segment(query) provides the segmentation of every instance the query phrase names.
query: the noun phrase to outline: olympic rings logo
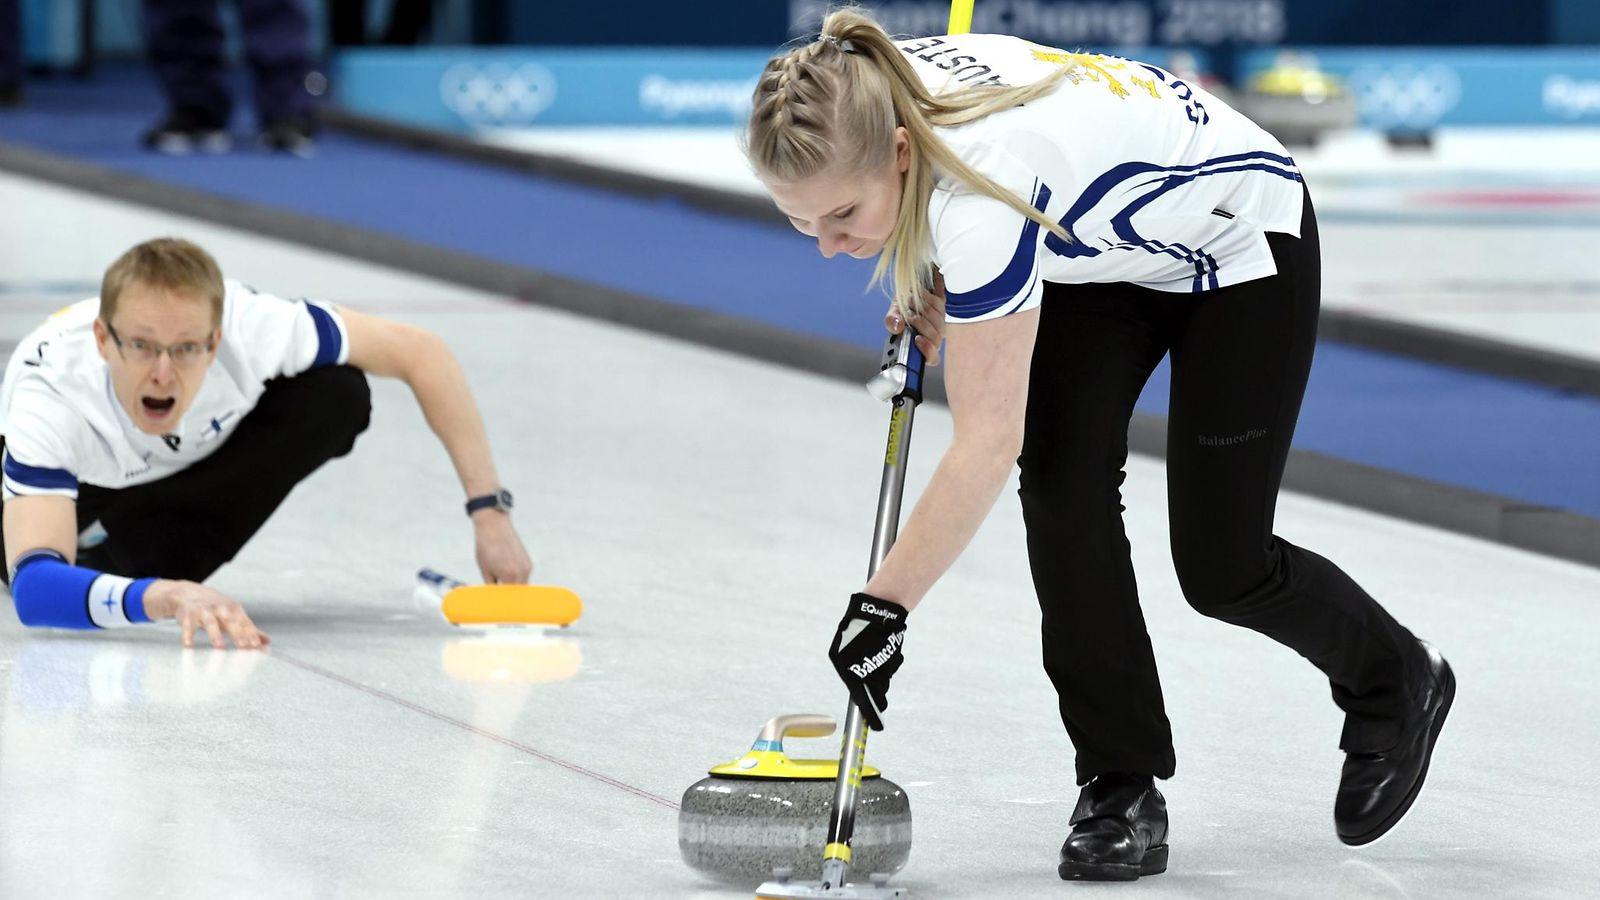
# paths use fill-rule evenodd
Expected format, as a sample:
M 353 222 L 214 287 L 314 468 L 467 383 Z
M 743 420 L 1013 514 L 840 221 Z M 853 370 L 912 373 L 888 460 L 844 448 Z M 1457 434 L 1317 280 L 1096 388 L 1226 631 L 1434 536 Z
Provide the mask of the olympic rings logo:
M 479 66 L 468 62 L 451 66 L 441 77 L 440 86 L 441 97 L 445 105 L 470 124 L 479 125 L 521 124 L 533 121 L 555 101 L 557 87 L 555 76 L 545 66 L 527 62 L 516 66 L 501 64 Z
M 1435 125 L 1460 102 L 1461 84 L 1458 74 L 1448 66 L 1434 64 L 1420 67 L 1404 65 L 1384 66 L 1362 66 L 1352 71 L 1347 80 L 1348 86 L 1356 98 L 1363 119 L 1369 124 L 1380 127 L 1402 126 L 1420 128 Z

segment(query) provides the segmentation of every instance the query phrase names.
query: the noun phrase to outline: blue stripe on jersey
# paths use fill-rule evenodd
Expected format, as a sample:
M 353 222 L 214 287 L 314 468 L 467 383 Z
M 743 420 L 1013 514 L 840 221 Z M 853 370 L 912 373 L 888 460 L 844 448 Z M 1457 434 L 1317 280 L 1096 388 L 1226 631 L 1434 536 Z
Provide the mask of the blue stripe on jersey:
M 1194 265 L 1196 272 L 1192 290 L 1197 292 L 1218 287 L 1216 260 L 1204 252 L 1178 244 L 1167 244 L 1138 234 L 1131 222 L 1133 215 L 1160 196 L 1206 175 L 1255 171 L 1263 171 L 1297 182 L 1303 181 L 1291 158 L 1262 150 L 1214 158 L 1195 165 L 1169 167 L 1132 161 L 1115 167 L 1094 179 L 1059 222 L 1070 234 L 1075 223 L 1119 186 L 1140 175 L 1153 175 L 1150 179 L 1129 188 L 1135 190 L 1155 185 L 1155 189 L 1139 195 L 1110 219 L 1113 230 L 1125 243 L 1107 249 L 1143 249 L 1149 252 L 1168 255 Z M 1067 258 L 1086 258 L 1100 255 L 1104 250 L 1079 241 L 1067 242 L 1052 234 L 1047 234 L 1044 245 L 1052 252 Z
M 1113 229 L 1119 237 L 1131 244 L 1143 245 L 1149 250 L 1153 244 L 1158 248 L 1151 252 L 1166 252 L 1157 242 L 1142 238 L 1133 228 L 1131 220 L 1136 213 L 1159 197 L 1204 175 L 1252 171 L 1267 171 L 1295 181 L 1303 180 L 1298 172 L 1288 172 L 1272 164 L 1246 161 L 1261 158 L 1292 166 L 1292 159 L 1263 152 L 1218 158 L 1196 166 L 1171 168 L 1160 180 L 1159 186 L 1126 206 L 1123 211 L 1112 218 Z M 1195 265 L 1197 274 L 1191 290 L 1197 292 L 1218 286 L 1215 270 L 1215 260 L 1202 252 L 1193 250 L 1175 243 L 1172 247 L 1184 253 L 1187 260 Z M 1234 165 L 1221 165 L 1224 163 L 1241 163 Z M 1215 164 L 1217 168 L 1205 169 Z
M 1005 268 L 995 279 L 971 291 L 946 293 L 946 314 L 962 318 L 973 318 L 992 312 L 1031 289 L 1036 269 L 1038 222 L 1026 219 L 1014 254 Z M 1047 208 L 1051 195 L 1049 187 L 1036 180 L 1032 206 L 1041 213 Z
M 42 490 L 77 490 L 80 484 L 73 474 L 64 470 L 38 467 L 23 464 L 6 452 L 3 461 L 4 476 L 16 484 Z
M 330 313 L 315 304 L 303 301 L 314 323 L 318 340 L 318 350 L 310 368 L 315 368 L 336 363 L 341 353 L 343 340 L 338 325 Z
M 1195 267 L 1196 273 L 1192 290 L 1197 292 L 1207 288 L 1203 286 L 1208 283 L 1211 290 L 1218 287 L 1216 272 L 1219 265 L 1216 260 L 1202 249 L 1197 251 L 1180 244 L 1169 245 L 1149 238 L 1141 246 L 1151 252 L 1160 252 L 1190 263 Z

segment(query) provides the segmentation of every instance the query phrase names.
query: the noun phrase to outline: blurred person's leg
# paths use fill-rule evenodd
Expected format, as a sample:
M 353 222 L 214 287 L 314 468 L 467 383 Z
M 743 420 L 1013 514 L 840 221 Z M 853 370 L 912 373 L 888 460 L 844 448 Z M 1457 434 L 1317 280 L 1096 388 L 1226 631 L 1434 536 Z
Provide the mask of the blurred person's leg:
M 145 136 L 146 146 L 169 153 L 187 153 L 197 149 L 218 152 L 228 149 L 226 130 L 233 109 L 226 82 L 227 75 L 224 56 L 224 33 L 215 0 L 143 0 L 146 52 L 164 91 L 168 107 L 168 118 Z
M 23 67 L 21 37 L 21 16 L 19 0 L 0 0 L 0 107 L 14 106 L 20 103 L 23 77 Z
M 434 0 L 394 0 L 387 26 L 380 42 L 385 45 L 413 45 L 419 43 L 422 35 L 431 25 L 434 12 Z
M 231 99 L 227 91 L 223 26 L 214 0 L 144 0 L 146 49 L 153 68 L 163 88 L 171 110 L 187 109 L 200 113 L 216 124 L 225 124 L 231 113 Z
M 329 35 L 329 43 L 335 47 L 361 46 L 367 44 L 367 0 L 333 0 L 327 7 Z
M 303 155 L 310 152 L 313 127 L 311 97 L 306 87 L 306 77 L 312 68 L 312 40 L 309 11 L 306 0 L 236 0 L 242 29 L 245 54 L 253 74 L 255 107 L 264 145 L 269 148 Z

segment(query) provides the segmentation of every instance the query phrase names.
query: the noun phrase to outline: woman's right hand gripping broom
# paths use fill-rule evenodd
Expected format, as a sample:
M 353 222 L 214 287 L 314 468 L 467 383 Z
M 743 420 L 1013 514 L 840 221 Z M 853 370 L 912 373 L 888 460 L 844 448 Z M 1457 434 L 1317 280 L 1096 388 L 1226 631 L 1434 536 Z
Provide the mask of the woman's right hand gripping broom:
M 915 343 L 922 353 L 928 366 L 936 366 L 940 364 L 945 321 L 945 288 L 942 274 L 935 268 L 933 274 L 933 291 L 923 293 L 923 311 L 912 317 L 909 323 L 916 333 Z M 885 326 L 893 334 L 901 334 L 908 324 L 898 311 L 892 307 L 885 315 Z

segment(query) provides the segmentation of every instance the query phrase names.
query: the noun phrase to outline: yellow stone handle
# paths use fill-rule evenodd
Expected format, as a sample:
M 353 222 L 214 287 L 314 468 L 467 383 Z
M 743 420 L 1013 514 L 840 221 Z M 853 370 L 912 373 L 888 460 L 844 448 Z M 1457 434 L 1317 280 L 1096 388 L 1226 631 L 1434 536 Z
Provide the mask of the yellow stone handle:
M 800 738 L 815 737 L 825 737 L 832 734 L 836 729 L 836 720 L 831 715 L 821 714 L 788 714 L 775 717 L 766 723 L 758 737 L 758 741 L 781 742 L 786 735 Z

